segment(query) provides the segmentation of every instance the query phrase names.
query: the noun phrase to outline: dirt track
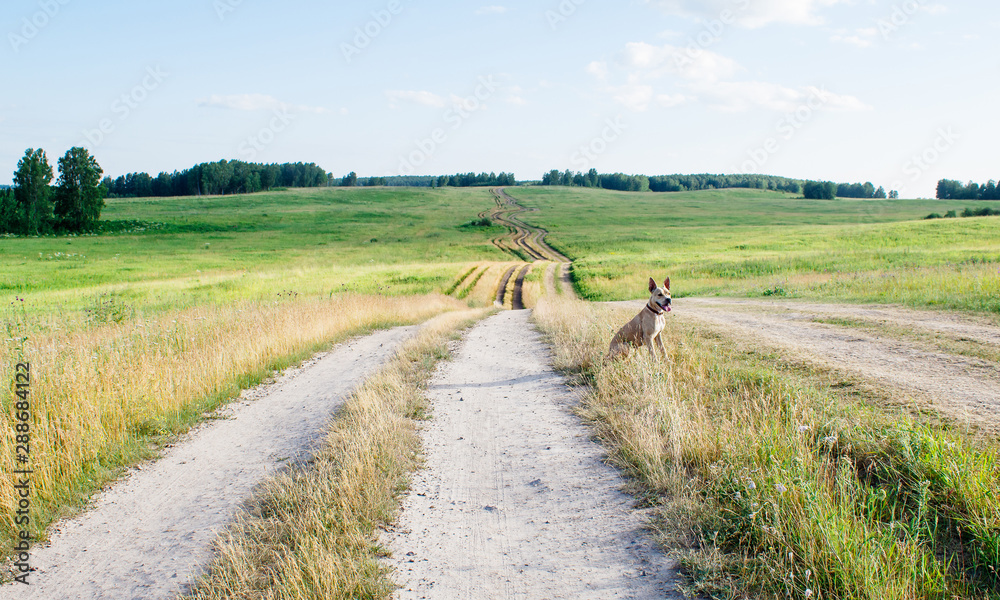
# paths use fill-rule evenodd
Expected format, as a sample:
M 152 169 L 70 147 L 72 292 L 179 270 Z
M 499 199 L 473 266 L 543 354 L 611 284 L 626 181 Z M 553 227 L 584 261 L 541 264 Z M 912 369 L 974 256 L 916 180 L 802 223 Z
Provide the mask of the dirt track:
M 439 370 L 429 388 L 434 414 L 424 433 L 427 468 L 418 473 L 395 531 L 387 535 L 402 599 L 425 598 L 440 599 L 669 598 L 674 570 L 662 554 L 655 550 L 642 529 L 642 518 L 629 507 L 633 500 L 618 491 L 623 482 L 616 471 L 601 462 L 602 452 L 580 420 L 570 412 L 576 398 L 548 365 L 548 352 L 528 321 L 529 311 L 507 311 L 490 318 L 468 333 L 454 359 Z
M 947 352 L 913 338 L 917 336 L 956 342 L 973 343 L 988 354 L 1000 351 L 1000 327 L 983 320 L 944 312 L 922 311 L 886 306 L 870 306 L 712 298 L 681 298 L 674 301 L 674 317 L 698 319 L 722 327 L 726 332 L 743 336 L 860 376 L 880 384 L 890 391 L 901 391 L 918 401 L 924 402 L 960 423 L 972 424 L 994 433 L 1000 432 L 1000 369 L 994 361 Z M 815 322 L 832 318 L 868 323 L 871 327 L 865 329 Z M 914 336 L 892 335 L 893 331 L 913 332 Z
M 274 384 L 247 391 L 243 400 L 226 407 L 224 418 L 199 427 L 156 461 L 142 465 L 96 498 L 95 507 L 78 518 L 58 524 L 47 547 L 32 550 L 30 585 L 10 584 L 0 587 L 0 599 L 144 600 L 171 598 L 210 558 L 210 545 L 217 531 L 228 521 L 253 487 L 287 464 L 307 459 L 325 427 L 326 421 L 353 388 L 394 354 L 394 350 L 416 330 L 413 326 L 380 332 L 345 344 L 287 373 Z

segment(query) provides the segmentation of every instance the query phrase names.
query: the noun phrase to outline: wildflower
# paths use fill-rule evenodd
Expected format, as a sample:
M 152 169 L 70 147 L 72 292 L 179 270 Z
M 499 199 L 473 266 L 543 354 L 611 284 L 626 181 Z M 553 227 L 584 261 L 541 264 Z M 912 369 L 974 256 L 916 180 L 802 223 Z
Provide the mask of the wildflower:
M 837 437 L 838 436 L 835 435 L 831 436 L 825 437 L 821 440 L 824 444 L 828 444 L 831 445 L 837 442 Z
M 809 580 L 811 577 L 812 573 L 811 569 L 807 569 L 805 572 L 805 576 L 806 580 Z
M 813 591 L 811 589 L 807 588 L 804 593 L 804 596 L 805 598 L 809 598 L 813 595 Z
M 738 490 L 735 494 L 736 501 L 737 500 L 742 500 L 742 497 L 740 492 Z
M 811 428 L 810 426 L 806 425 L 800 425 L 798 429 L 800 433 L 804 433 L 810 430 Z
M 755 482 L 752 479 L 748 481 L 747 488 L 751 490 L 757 489 L 756 488 Z

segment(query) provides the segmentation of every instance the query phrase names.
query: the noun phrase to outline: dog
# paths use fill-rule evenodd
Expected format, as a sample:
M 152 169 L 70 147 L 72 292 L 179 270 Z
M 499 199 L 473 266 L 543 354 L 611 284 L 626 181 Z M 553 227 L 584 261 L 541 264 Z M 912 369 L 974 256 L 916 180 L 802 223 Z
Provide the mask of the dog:
M 660 335 L 665 326 L 665 314 L 671 311 L 670 278 L 666 279 L 663 287 L 657 287 L 656 282 L 651 277 L 649 283 L 650 299 L 640 313 L 622 327 L 613 338 L 610 345 L 608 359 L 612 359 L 627 356 L 632 347 L 636 348 L 645 345 L 654 361 L 658 359 L 653 346 L 654 340 L 665 362 L 666 352 Z

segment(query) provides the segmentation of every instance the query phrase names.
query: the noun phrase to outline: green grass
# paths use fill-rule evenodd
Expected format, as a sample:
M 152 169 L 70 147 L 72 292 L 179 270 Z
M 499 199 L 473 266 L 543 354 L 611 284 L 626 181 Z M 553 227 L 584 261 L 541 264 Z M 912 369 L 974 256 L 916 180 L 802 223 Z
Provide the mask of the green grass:
M 932 418 L 915 418 L 903 410 L 887 408 L 884 393 L 859 380 L 787 358 L 728 336 L 727 332 L 668 318 L 665 339 L 668 361 L 653 365 L 641 351 L 622 361 L 603 362 L 610 336 L 633 310 L 547 298 L 535 310 L 534 318 L 555 344 L 555 365 L 588 384 L 578 412 L 592 423 L 609 452 L 609 460 L 631 476 L 630 486 L 653 510 L 660 540 L 682 563 L 691 591 L 700 597 L 727 598 L 925 599 L 1000 598 L 1000 513 L 996 499 L 1000 491 L 1000 453 L 991 441 L 968 435 Z
M 674 296 L 699 295 L 776 296 L 886 303 L 1000 313 L 1000 219 L 991 217 L 924 221 L 927 212 L 979 207 L 990 203 L 926 200 L 869 201 L 842 199 L 831 201 L 806 200 L 782 193 L 747 190 L 720 190 L 664 194 L 615 192 L 577 188 L 525 187 L 510 192 L 527 207 L 540 210 L 524 214 L 524 219 L 551 232 L 547 241 L 574 260 L 573 273 L 578 292 L 588 300 L 634 299 L 644 293 L 647 276 L 671 276 Z
M 101 217 L 110 222 L 142 222 L 146 227 L 129 227 L 122 233 L 74 237 L 6 238 L 0 246 L 0 303 L 5 305 L 17 297 L 28 298 L 29 310 L 41 313 L 85 310 L 111 295 L 134 308 L 152 312 L 206 304 L 265 299 L 290 290 L 305 295 L 328 295 L 345 291 L 399 295 L 422 294 L 445 289 L 470 262 L 506 259 L 490 242 L 493 228 L 462 227 L 480 212 L 494 204 L 487 189 L 356 189 L 320 188 L 235 196 L 121 199 L 109 199 Z

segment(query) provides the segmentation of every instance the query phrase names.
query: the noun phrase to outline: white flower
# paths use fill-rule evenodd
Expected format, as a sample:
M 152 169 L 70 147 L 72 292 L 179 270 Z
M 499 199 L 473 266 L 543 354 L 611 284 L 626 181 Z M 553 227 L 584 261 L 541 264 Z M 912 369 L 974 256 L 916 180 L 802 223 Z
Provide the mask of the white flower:
M 813 592 L 812 590 L 807 588 L 804 593 L 804 597 L 806 598 L 810 598 L 813 594 Z
M 752 490 L 756 489 L 756 485 L 754 481 L 753 480 L 749 480 L 747 487 L 748 489 Z
M 798 429 L 800 433 L 803 433 L 808 431 L 812 428 L 811 427 L 807 425 L 800 425 Z
M 811 569 L 807 569 L 805 572 L 805 576 L 807 580 L 811 578 L 812 573 Z
M 775 485 L 776 492 L 783 493 L 787 491 L 787 488 L 782 484 L 779 483 Z
M 835 435 L 831 436 L 825 437 L 821 440 L 824 444 L 828 444 L 831 445 L 837 442 L 837 437 L 838 436 Z

